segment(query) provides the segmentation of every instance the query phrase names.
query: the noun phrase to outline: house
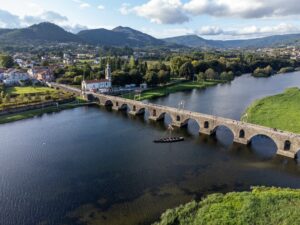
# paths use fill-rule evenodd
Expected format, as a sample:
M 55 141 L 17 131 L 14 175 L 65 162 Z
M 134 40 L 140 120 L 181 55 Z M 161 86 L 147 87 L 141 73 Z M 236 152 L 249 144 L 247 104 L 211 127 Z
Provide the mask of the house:
M 30 77 L 31 77 L 40 81 L 47 82 L 53 81 L 54 79 L 54 74 L 52 69 L 48 67 L 35 67 L 31 69 L 30 69 L 27 71 Z
M 107 92 L 111 91 L 112 87 L 111 76 L 111 71 L 110 66 L 108 63 L 105 71 L 105 75 L 106 73 L 105 79 L 97 80 L 83 80 L 82 83 L 82 91 L 88 91 L 99 92 L 97 91 L 103 92 Z
M 29 74 L 25 71 L 16 69 L 10 69 L 6 71 L 5 70 L 4 76 L 3 83 L 10 86 L 11 85 L 19 84 L 21 80 L 22 81 L 25 81 L 30 80 Z

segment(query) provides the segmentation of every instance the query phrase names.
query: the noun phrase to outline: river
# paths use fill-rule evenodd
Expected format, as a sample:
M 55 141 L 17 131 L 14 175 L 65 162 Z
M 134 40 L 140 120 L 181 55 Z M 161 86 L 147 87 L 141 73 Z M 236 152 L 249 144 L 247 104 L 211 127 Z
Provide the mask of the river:
M 100 107 L 83 107 L 55 113 L 45 114 L 43 116 L 7 124 L 0 125 L 0 225 L 66 224 L 145 225 L 153 223 L 165 209 L 174 207 L 194 199 L 198 200 L 210 193 L 249 190 L 251 186 L 260 185 L 300 188 L 300 166 L 297 160 L 289 159 L 275 155 L 276 147 L 270 139 L 263 137 L 256 137 L 251 147 L 244 146 L 232 143 L 232 134 L 225 128 L 218 129 L 216 137 L 198 136 L 196 124 L 192 122 L 187 129 L 174 130 L 176 134 L 185 136 L 187 141 L 175 144 L 154 144 L 153 139 L 166 135 L 166 128 L 170 118 L 161 123 L 151 122 L 144 118 L 130 116 L 123 112 L 116 112 Z M 175 106 L 183 100 L 187 109 L 235 119 L 239 119 L 246 107 L 255 99 L 281 92 L 287 87 L 300 86 L 300 72 L 257 79 L 245 74 L 228 84 L 220 85 L 203 90 L 176 93 L 150 102 Z

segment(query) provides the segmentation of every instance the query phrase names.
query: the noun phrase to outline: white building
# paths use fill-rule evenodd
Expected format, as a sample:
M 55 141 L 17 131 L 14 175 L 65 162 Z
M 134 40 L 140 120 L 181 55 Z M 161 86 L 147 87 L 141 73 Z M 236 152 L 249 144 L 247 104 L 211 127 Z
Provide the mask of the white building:
M 12 85 L 19 84 L 20 81 L 25 81 L 30 79 L 29 74 L 27 72 L 20 70 L 14 69 L 10 69 L 6 71 L 5 70 L 3 83 L 7 85 Z
M 105 79 L 97 80 L 83 80 L 82 83 L 82 91 L 88 91 L 99 92 L 97 91 L 103 92 L 107 92 L 111 91 L 112 86 L 111 77 L 111 69 L 109 64 L 108 63 L 105 72 Z

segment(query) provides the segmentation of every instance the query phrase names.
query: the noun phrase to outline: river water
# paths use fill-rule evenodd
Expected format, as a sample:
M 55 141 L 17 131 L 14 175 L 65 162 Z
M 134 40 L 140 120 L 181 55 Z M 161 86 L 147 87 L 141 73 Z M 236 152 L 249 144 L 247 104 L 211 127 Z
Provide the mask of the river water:
M 170 118 L 161 123 L 151 122 L 144 118 L 130 116 L 123 112 L 116 112 L 100 107 L 84 107 L 45 115 L 41 117 L 0 125 L 0 225 L 62 224 L 147 225 L 153 222 L 168 208 L 174 207 L 194 199 L 198 200 L 210 193 L 249 190 L 251 186 L 260 185 L 300 188 L 300 166 L 298 161 L 275 155 L 276 148 L 273 142 L 264 136 L 255 138 L 251 147 L 244 146 L 232 143 L 232 134 L 225 128 L 218 128 L 216 138 L 197 134 L 197 125 L 191 121 L 189 128 L 175 130 L 174 133 L 185 136 L 187 141 L 175 144 L 154 144 L 153 139 L 167 135 L 166 128 Z M 203 90 L 197 90 L 172 94 L 166 97 L 154 100 L 152 102 L 174 106 L 183 100 L 187 109 L 237 119 L 241 116 L 247 105 L 257 98 L 281 92 L 287 87 L 300 86 L 300 72 L 259 79 L 246 75 L 237 78 L 229 84 L 220 85 Z

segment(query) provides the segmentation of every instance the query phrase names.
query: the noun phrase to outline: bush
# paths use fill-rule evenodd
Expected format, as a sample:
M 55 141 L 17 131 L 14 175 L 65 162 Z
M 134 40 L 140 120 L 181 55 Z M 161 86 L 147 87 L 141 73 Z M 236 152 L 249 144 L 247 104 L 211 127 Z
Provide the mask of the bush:
M 154 225 L 196 225 L 235 224 L 251 225 L 254 224 L 266 224 L 270 225 L 285 224 L 300 224 L 300 190 L 277 188 L 254 187 L 251 192 L 237 192 L 229 193 L 225 195 L 221 194 L 213 194 L 208 196 L 200 202 L 196 202 L 194 201 L 174 209 L 168 210 L 161 216 L 160 222 L 155 223 Z

